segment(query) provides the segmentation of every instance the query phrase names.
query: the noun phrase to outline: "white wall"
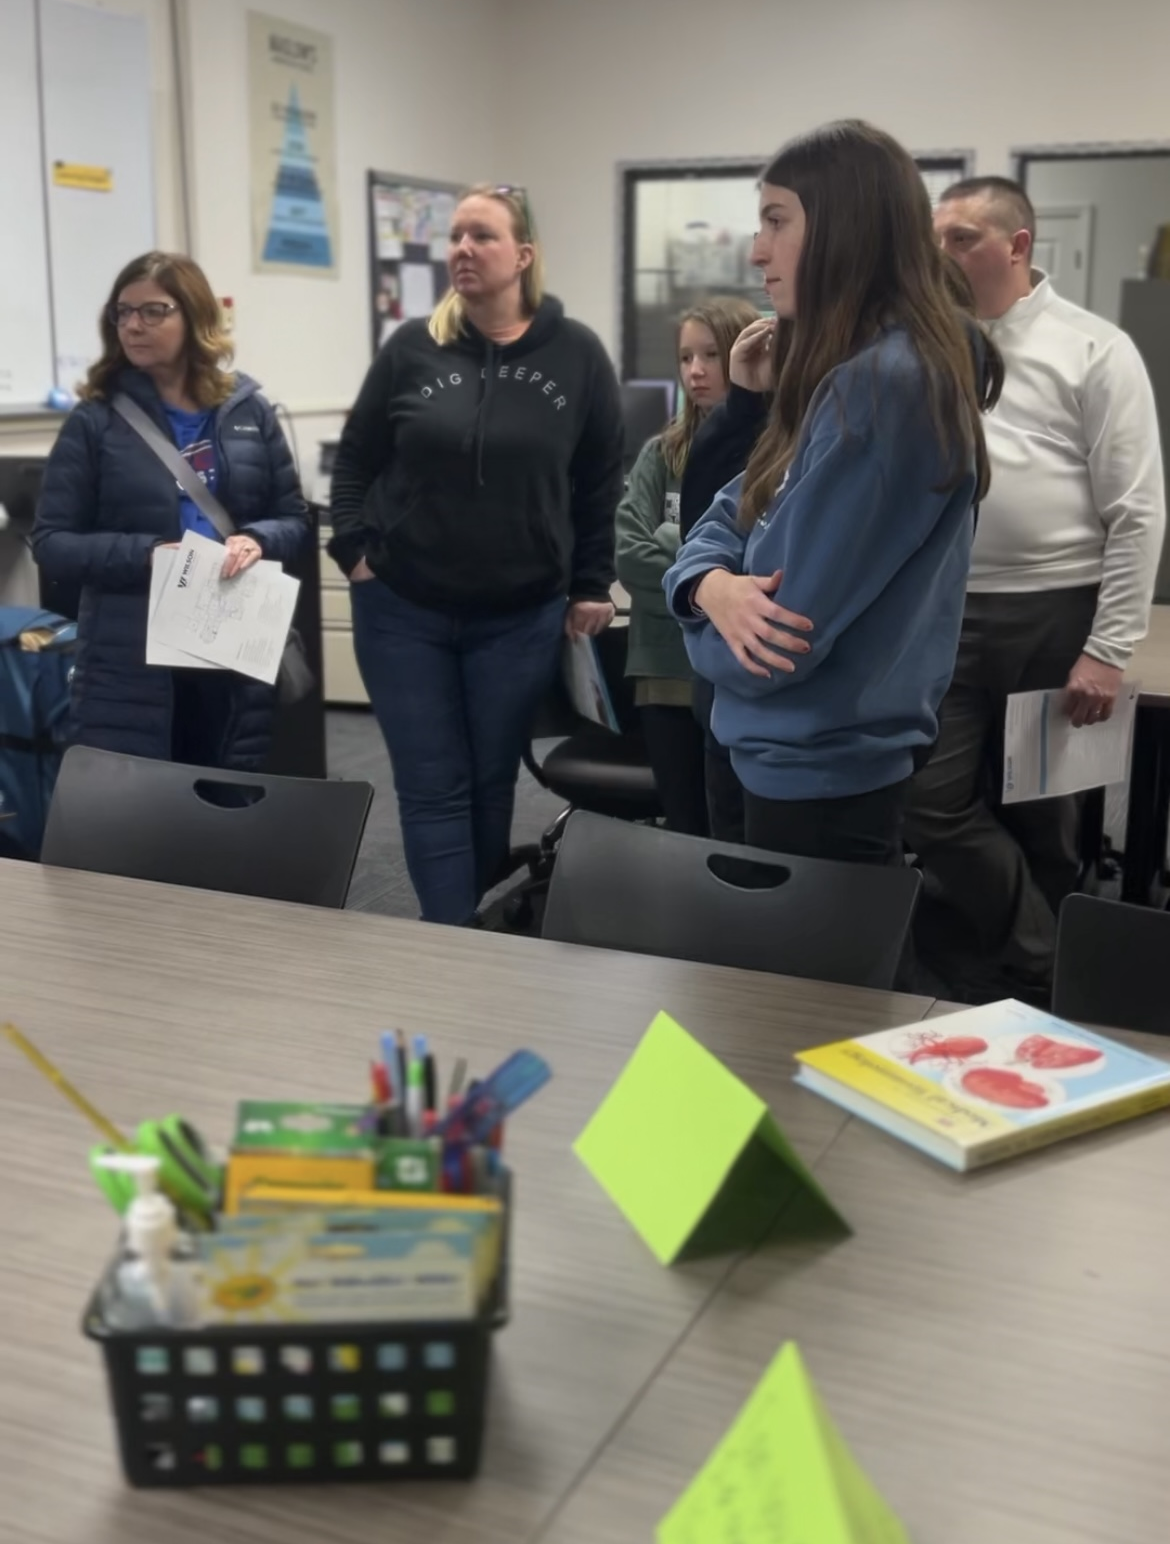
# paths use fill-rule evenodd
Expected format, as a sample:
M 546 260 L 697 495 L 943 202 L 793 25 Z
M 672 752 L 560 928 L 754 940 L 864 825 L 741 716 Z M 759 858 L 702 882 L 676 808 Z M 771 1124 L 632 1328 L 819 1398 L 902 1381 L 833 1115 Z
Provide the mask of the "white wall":
M 1114 141 L 1164 138 L 1165 60 L 1170 57 L 1170 7 L 1161 0 L 1113 0 L 1103 27 L 1104 6 L 1077 0 L 817 0 L 816 5 L 770 0 L 504 0 L 175 0 L 82 0 L 149 18 L 160 245 L 182 247 L 186 239 L 171 14 L 177 10 L 190 167 L 191 249 L 219 291 L 236 299 L 238 362 L 298 416 L 302 456 L 309 470 L 315 438 L 335 429 L 368 364 L 368 265 L 364 181 L 368 167 L 461 180 L 483 176 L 526 182 L 548 248 L 551 288 L 616 348 L 617 205 L 615 163 L 624 160 L 764 155 L 792 133 L 839 114 L 868 115 L 918 150 L 974 149 L 980 171 L 1007 171 L 1013 147 L 1090 140 Z M 248 5 L 327 32 L 335 44 L 341 259 L 339 280 L 252 275 L 249 231 L 245 19 Z M 22 425 L 20 445 L 47 444 L 52 430 Z
M 373 168 L 456 181 L 498 176 L 507 101 L 494 60 L 502 49 L 498 0 L 176 0 L 80 0 L 87 5 L 148 17 L 151 37 L 159 245 L 188 250 L 206 270 L 216 292 L 235 299 L 237 363 L 293 412 L 306 482 L 311 485 L 318 438 L 336 432 L 370 362 L 369 329 L 370 301 L 365 176 Z M 246 18 L 250 8 L 326 32 L 333 38 L 341 265 L 337 280 L 251 273 Z M 51 443 L 57 423 L 13 421 L 0 425 L 0 450 L 39 451 Z M 179 123 L 183 124 L 189 174 L 185 202 Z M 172 12 L 177 19 L 181 85 L 176 76 Z
M 506 142 L 509 169 L 528 184 L 548 249 L 550 285 L 574 312 L 616 348 L 617 205 L 614 164 L 623 160 L 765 155 L 790 135 L 837 116 L 864 116 L 887 128 L 914 151 L 971 149 L 981 172 L 1010 172 L 1012 149 L 1025 145 L 1166 138 L 1166 62 L 1170 57 L 1170 6 L 1159 0 L 869 0 L 632 0 L 503 0 L 511 22 L 508 75 L 517 85 Z
M 1147 258 L 1159 226 L 1170 223 L 1170 156 L 1118 159 L 1067 160 L 1029 163 L 1026 174 L 1028 193 L 1038 208 L 1091 205 L 1093 212 L 1088 308 L 1115 323 L 1120 319 L 1121 281 L 1145 274 L 1145 263 L 1138 264 L 1144 247 Z

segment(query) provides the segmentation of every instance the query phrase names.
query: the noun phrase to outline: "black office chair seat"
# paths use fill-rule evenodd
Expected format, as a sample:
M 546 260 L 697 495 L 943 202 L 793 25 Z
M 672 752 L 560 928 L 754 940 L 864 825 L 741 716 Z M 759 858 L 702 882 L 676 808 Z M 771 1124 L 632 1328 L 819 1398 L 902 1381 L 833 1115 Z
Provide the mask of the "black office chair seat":
M 540 766 L 545 783 L 552 792 L 575 806 L 632 818 L 654 818 L 660 811 L 660 802 L 642 736 L 628 733 L 616 735 L 595 725 L 583 726 L 553 748 Z

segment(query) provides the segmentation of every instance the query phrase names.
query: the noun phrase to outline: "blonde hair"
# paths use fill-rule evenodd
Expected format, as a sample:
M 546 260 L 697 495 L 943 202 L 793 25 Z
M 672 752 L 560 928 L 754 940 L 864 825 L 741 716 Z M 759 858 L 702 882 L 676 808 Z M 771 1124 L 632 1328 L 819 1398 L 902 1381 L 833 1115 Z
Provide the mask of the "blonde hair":
M 99 319 L 102 355 L 90 368 L 78 394 L 84 399 L 104 399 L 112 377 L 128 365 L 111 313 L 123 290 L 136 282 L 151 280 L 164 290 L 179 307 L 186 325 L 185 353 L 187 372 L 185 386 L 192 399 L 201 407 L 214 407 L 227 400 L 235 386 L 236 376 L 224 367 L 231 362 L 233 351 L 230 339 L 224 330 L 219 304 L 203 271 L 194 261 L 184 255 L 151 251 L 129 262 L 116 277 Z
M 512 230 L 515 241 L 532 247 L 532 262 L 522 271 L 520 279 L 522 308 L 526 316 L 533 316 L 539 308 L 544 294 L 544 267 L 542 250 L 536 232 L 525 190 L 521 187 L 475 184 L 464 190 L 459 197 L 459 205 L 472 197 L 490 198 L 507 209 L 511 217 Z M 463 330 L 466 316 L 464 301 L 454 288 L 448 288 L 429 319 L 428 329 L 432 338 L 442 346 L 455 342 Z
M 759 317 L 759 313 L 751 303 L 744 299 L 732 297 L 716 297 L 688 309 L 681 314 L 678 323 L 678 338 L 686 322 L 693 321 L 707 328 L 717 344 L 725 391 L 730 382 L 730 351 L 741 332 Z M 659 444 L 667 469 L 674 478 L 682 477 L 695 435 L 703 416 L 699 408 L 684 392 L 682 405 L 676 416 L 661 436 Z

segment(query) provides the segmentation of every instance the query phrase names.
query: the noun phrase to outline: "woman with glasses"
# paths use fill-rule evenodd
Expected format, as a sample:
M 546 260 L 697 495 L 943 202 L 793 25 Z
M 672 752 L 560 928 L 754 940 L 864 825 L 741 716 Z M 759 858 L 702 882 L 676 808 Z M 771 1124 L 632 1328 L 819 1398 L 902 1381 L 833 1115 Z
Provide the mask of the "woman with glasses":
M 448 246 L 449 289 L 429 320 L 407 320 L 393 332 L 369 371 L 345 428 L 332 476 L 332 554 L 351 582 L 354 642 L 359 668 L 391 757 L 408 867 L 424 920 L 473 925 L 482 896 L 502 875 L 509 849 L 516 777 L 536 710 L 557 672 L 563 634 L 598 634 L 612 619 L 614 516 L 622 485 L 622 424 L 617 379 L 599 340 L 543 291 L 541 255 L 524 190 L 484 185 L 467 190 L 454 211 Z
M 260 681 L 224 670 L 147 666 L 145 655 L 151 570 L 156 548 L 176 545 L 188 529 L 217 541 L 220 535 L 142 436 L 113 407 L 125 395 L 174 445 L 239 527 L 225 542 L 223 578 L 241 574 L 262 558 L 289 563 L 309 538 L 307 512 L 293 464 L 273 409 L 249 377 L 228 371 L 232 351 L 215 297 L 201 268 L 184 256 L 151 251 L 127 264 L 115 281 L 100 320 L 102 350 L 49 457 L 32 540 L 37 562 L 49 579 L 81 587 L 77 660 L 72 691 L 72 742 L 152 758 L 243 770 L 259 768 L 266 756 L 276 692 Z

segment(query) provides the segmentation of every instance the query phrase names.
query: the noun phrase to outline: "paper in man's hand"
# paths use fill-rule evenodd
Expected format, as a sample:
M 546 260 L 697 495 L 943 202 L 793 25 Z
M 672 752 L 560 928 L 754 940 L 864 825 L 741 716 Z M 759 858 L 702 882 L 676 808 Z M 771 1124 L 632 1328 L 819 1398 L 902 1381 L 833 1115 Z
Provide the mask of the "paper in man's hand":
M 1005 719 L 1005 738 L 1003 800 L 1005 804 L 1062 795 L 1123 782 L 1127 779 L 1135 713 L 1141 685 L 1126 679 L 1120 687 L 1110 719 L 1074 728 L 1067 714 L 1064 689 L 1018 693 L 1008 697 Z

